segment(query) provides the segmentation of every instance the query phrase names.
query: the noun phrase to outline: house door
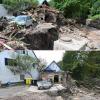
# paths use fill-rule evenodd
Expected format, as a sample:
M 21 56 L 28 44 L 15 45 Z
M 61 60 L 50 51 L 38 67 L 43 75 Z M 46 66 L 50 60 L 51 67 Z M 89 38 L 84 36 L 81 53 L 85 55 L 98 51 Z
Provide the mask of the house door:
M 58 83 L 59 81 L 59 75 L 55 75 L 54 78 L 54 83 Z

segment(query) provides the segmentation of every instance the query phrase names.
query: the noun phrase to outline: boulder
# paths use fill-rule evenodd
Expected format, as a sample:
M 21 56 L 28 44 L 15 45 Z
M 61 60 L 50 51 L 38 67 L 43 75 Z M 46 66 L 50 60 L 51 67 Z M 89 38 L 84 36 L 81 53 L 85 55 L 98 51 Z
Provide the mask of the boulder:
M 37 25 L 37 27 L 30 32 L 31 33 L 26 34 L 23 41 L 27 44 L 30 44 L 28 45 L 27 46 L 28 49 L 41 50 L 52 50 L 53 49 L 53 45 L 54 41 L 58 39 L 58 32 L 56 26 L 55 26 L 50 23 L 45 23 Z

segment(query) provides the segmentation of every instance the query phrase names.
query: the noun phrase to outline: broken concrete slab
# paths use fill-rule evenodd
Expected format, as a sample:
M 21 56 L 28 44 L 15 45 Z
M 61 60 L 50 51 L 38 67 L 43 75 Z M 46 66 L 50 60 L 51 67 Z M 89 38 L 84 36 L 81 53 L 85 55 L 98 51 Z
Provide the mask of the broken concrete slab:
M 37 34 L 42 33 L 46 34 L 48 31 L 48 30 L 52 29 L 56 29 L 56 26 L 54 25 L 51 24 L 53 23 L 42 23 L 41 25 L 41 23 L 37 25 L 35 29 L 33 29 L 32 34 Z
M 86 44 L 87 46 L 88 40 L 87 39 L 77 40 L 73 38 L 72 37 L 72 41 L 63 41 L 60 39 L 54 42 L 54 50 L 85 50 L 86 48 Z
M 59 39 L 63 41 L 66 42 L 72 42 L 72 39 L 68 37 L 63 37 Z
M 45 90 L 38 90 L 38 87 L 32 86 L 27 90 L 28 92 L 39 93 L 49 93 L 53 95 L 58 95 L 56 94 L 60 91 L 65 91 L 67 89 L 63 86 L 61 85 L 63 84 L 54 84 L 56 85 L 52 85 L 54 86 L 49 89 Z

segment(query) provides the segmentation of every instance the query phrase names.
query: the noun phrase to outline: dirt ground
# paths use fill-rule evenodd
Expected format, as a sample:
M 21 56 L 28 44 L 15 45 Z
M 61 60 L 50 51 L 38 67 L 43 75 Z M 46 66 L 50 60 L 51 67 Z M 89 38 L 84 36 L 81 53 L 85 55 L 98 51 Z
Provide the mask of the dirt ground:
M 87 91 L 83 89 L 78 90 L 81 91 L 75 95 L 75 93 L 73 96 L 69 97 L 69 99 L 67 100 L 100 100 L 100 93 L 97 93 L 93 91 Z
M 31 95 L 33 99 L 32 93 L 36 94 L 35 95 L 39 94 L 37 95 L 47 93 L 49 92 L 51 94 L 55 94 L 55 96 L 57 92 L 60 91 L 67 89 L 60 84 L 55 84 L 54 86 L 49 89 L 45 90 L 38 90 L 38 87 L 36 86 L 17 86 L 4 88 L 0 88 L 0 100 L 8 98 L 12 98 L 16 96 L 20 96 L 19 95 L 23 97 L 23 95 L 27 96 L 25 95 Z
M 21 93 L 26 91 L 29 87 L 27 86 L 16 86 L 14 87 L 10 87 L 4 88 L 0 88 L 0 99 L 1 99 L 13 96 Z
M 85 89 L 79 89 L 77 88 L 78 93 L 76 94 L 71 95 L 66 92 L 63 94 L 66 96 L 59 95 L 55 96 L 51 96 L 50 92 L 49 94 L 42 91 L 43 92 L 39 92 L 42 90 L 40 90 L 36 92 L 34 91 L 37 90 L 37 87 L 33 86 L 29 87 L 30 86 L 14 86 L 16 87 L 1 88 L 0 91 L 0 100 L 100 100 L 100 94 L 98 93 L 94 93 L 96 92 Z

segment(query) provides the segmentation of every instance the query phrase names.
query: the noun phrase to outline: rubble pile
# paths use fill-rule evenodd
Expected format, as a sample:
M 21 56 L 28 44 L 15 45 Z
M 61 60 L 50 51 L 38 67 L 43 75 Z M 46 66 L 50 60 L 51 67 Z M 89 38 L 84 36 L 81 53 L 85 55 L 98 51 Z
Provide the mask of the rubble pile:
M 55 41 L 54 44 L 54 49 L 57 50 L 61 49 L 59 50 L 63 49 L 62 50 L 64 49 L 65 50 L 85 50 L 86 48 L 86 46 L 88 42 L 87 37 L 87 33 L 85 33 L 81 31 L 79 31 L 81 30 L 76 27 L 75 26 L 75 25 L 68 24 L 68 25 L 61 26 L 59 29 L 60 35 L 59 36 L 59 40 Z
M 1 30 L 2 37 L 3 36 L 5 36 L 9 39 L 6 41 L 6 45 L 7 45 L 14 49 L 22 49 L 26 48 L 29 49 L 33 49 L 40 50 L 38 49 L 42 50 L 40 49 L 46 50 L 51 49 L 52 51 L 53 47 L 53 42 L 58 39 L 58 33 L 57 26 L 52 24 L 54 23 L 51 21 L 53 21 L 52 14 L 48 14 L 47 13 L 47 17 L 45 17 L 45 13 L 42 7 L 37 7 L 37 10 L 36 8 L 34 12 L 34 9 L 32 9 L 29 11 L 21 12 L 24 14 L 26 14 L 32 16 L 33 20 L 33 26 L 27 27 L 18 26 L 17 24 L 13 23 L 11 23 L 4 27 L 6 29 Z M 49 18 L 49 20 L 51 16 L 51 18 L 50 22 L 52 22 L 52 23 L 49 23 L 48 19 L 48 15 L 50 15 Z M 42 15 L 42 12 L 44 16 L 40 16 Z M 44 19 L 41 18 L 44 17 L 46 18 Z M 3 46 L 5 47 L 4 44 Z M 49 9 L 48 7 L 47 9 Z M 46 12 L 48 13 L 48 11 Z M 44 22 L 42 21 L 44 20 Z
M 20 26 L 17 26 L 17 25 L 13 23 L 14 24 L 8 24 L 8 26 L 1 32 L 0 37 L 0 42 L 2 42 L 1 48 L 6 49 L 19 49 L 17 48 L 22 49 L 26 48 L 25 47 L 25 44 L 24 46 L 25 43 L 21 43 L 23 44 L 19 43 L 23 41 L 19 41 L 21 40 L 21 37 L 19 37 L 20 35 L 19 36 L 19 31 L 22 29 L 18 27 Z M 1 41 L 1 39 L 2 39 L 2 40 Z
M 1 17 L 0 20 L 0 31 L 3 31 L 8 24 L 7 19 L 5 17 Z
M 100 19 L 93 20 L 91 19 L 87 19 L 86 23 L 88 26 L 100 29 Z
M 81 31 L 79 31 L 81 30 L 76 27 L 72 25 L 67 25 L 65 26 L 60 27 L 60 30 L 59 28 L 61 35 L 62 38 L 64 35 L 69 35 L 67 36 L 72 37 L 76 39 L 80 39 L 85 37 L 85 39 L 88 33 L 84 33 Z
M 30 9 L 25 10 L 18 15 L 27 15 L 31 16 L 33 21 L 33 25 L 28 27 L 26 27 L 18 26 L 18 25 L 14 23 L 10 23 L 5 19 L 0 19 L 0 32 L 2 36 L 0 36 L 0 41 L 6 44 L 7 46 L 4 45 L 0 43 L 0 48 L 5 48 L 3 49 L 10 47 L 14 49 L 23 49 L 28 48 L 26 49 L 41 50 L 53 50 L 53 49 L 57 50 L 61 49 L 68 50 L 86 50 L 87 44 L 89 49 L 92 49 L 89 47 L 90 41 L 88 38 L 88 33 L 86 30 L 85 32 L 80 28 L 76 26 L 76 21 L 72 19 L 65 19 L 62 13 L 62 12 L 59 11 L 52 8 L 51 7 L 44 4 L 34 8 L 34 7 Z M 5 39 L 1 37 L 7 37 L 6 38 L 8 39 Z M 75 47 L 77 48 L 73 48 L 73 46 Z

